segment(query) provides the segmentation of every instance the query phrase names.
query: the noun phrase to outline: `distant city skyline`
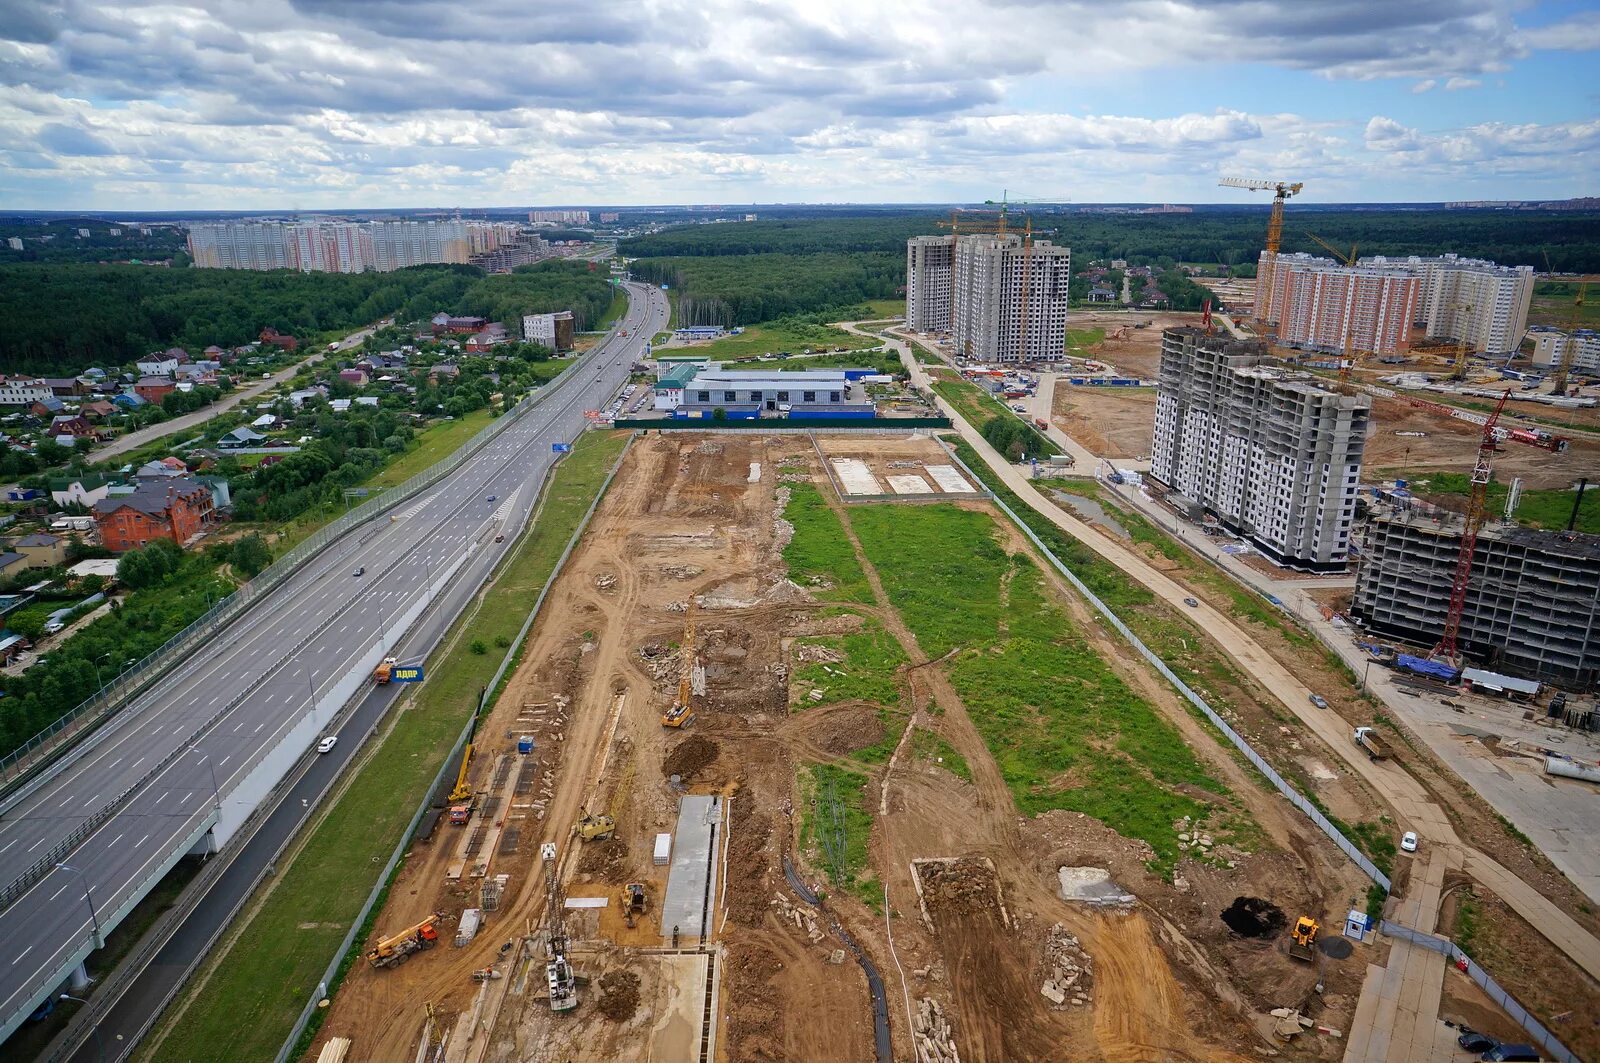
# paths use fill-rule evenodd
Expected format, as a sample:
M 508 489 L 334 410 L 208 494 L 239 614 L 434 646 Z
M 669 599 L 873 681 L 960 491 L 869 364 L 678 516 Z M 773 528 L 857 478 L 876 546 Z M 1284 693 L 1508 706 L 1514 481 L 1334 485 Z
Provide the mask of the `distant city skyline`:
M 1585 0 L 1429 0 L 1132 0 L 1112 6 L 1079 0 L 946 0 L 932 20 L 925 5 L 896 0 L 829 0 L 755 7 L 732 0 L 666 0 L 648 7 L 507 0 L 222 0 L 186 7 L 135 0 L 0 0 L 0 203 L 13 210 L 329 210 L 420 204 L 632 205 L 969 202 L 995 198 L 1154 203 L 1250 203 L 1252 195 L 1215 187 L 1225 173 L 1306 181 L 1300 204 L 1562 199 L 1600 194 L 1600 95 L 1594 73 L 1600 42 L 1600 9 Z

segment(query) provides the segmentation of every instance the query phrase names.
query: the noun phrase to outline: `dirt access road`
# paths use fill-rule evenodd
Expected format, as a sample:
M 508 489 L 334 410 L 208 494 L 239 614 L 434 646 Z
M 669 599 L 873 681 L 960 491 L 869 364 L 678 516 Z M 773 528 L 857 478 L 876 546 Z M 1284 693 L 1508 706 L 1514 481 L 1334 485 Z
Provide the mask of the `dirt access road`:
M 1203 602 L 1196 612 L 1201 623 L 1228 654 L 1343 759 L 1347 766 L 1389 799 L 1398 821 L 1407 824 L 1434 843 L 1458 848 L 1462 866 L 1593 977 L 1600 978 L 1600 941 L 1531 886 L 1458 836 L 1445 813 L 1418 782 L 1391 762 L 1371 762 L 1351 743 L 1342 723 L 1308 709 L 1311 691 L 1259 645 L 1225 613 Z M 995 474 L 1029 506 L 1173 606 L 1182 608 L 1188 590 L 1150 565 L 1144 557 L 1106 537 L 1052 505 L 1017 468 L 1007 463 L 957 411 L 938 401 L 968 444 L 974 447 Z M 911 355 L 905 343 L 890 338 L 915 382 L 927 389 L 927 375 Z

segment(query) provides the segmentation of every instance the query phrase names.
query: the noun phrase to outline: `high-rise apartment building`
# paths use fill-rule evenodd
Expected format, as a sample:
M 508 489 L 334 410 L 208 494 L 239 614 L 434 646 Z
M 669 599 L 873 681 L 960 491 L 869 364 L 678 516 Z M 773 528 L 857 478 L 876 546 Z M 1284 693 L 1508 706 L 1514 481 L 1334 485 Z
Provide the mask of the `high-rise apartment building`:
M 1600 678 L 1600 536 L 1554 531 L 1537 531 L 1494 522 L 1483 528 L 1476 542 L 1471 582 L 1457 640 L 1467 655 L 1490 666 L 1579 687 L 1592 687 Z M 1368 524 L 1351 612 L 1372 632 L 1428 647 L 1438 643 L 1447 617 L 1464 524 L 1456 515 L 1428 516 L 1406 510 L 1378 513 Z
M 1021 235 L 973 234 L 913 237 L 907 241 L 907 325 L 919 331 L 951 333 L 961 356 L 987 363 L 1060 359 L 1064 355 L 1070 270 L 1070 249 L 1042 240 L 1025 249 Z
M 1428 337 L 1451 340 L 1467 344 L 1474 352 L 1491 356 L 1508 356 L 1516 352 L 1525 332 L 1534 284 L 1534 272 L 1531 266 L 1503 267 L 1489 262 L 1462 260 L 1440 264 L 1432 274 L 1426 328 Z
M 528 221 L 533 224 L 558 225 L 582 225 L 590 223 L 590 212 L 586 210 L 537 210 L 529 212 Z
M 258 270 L 295 269 L 307 272 L 386 272 L 408 266 L 445 262 L 466 263 L 475 244 L 496 247 L 514 239 L 519 227 L 505 223 L 470 223 L 457 220 L 431 221 L 397 221 L 362 223 L 319 220 L 300 223 L 228 223 L 193 225 L 189 231 L 189 248 L 196 267 Z
M 1313 377 L 1270 365 L 1263 345 L 1206 334 L 1202 329 L 1187 327 L 1164 331 L 1152 454 L 1152 477 L 1215 515 L 1223 525 L 1249 538 L 1272 559 L 1291 567 L 1315 571 L 1341 570 L 1346 563 L 1371 401 L 1366 395 L 1346 396 L 1320 386 Z
M 1407 271 L 1345 266 L 1325 260 L 1297 261 L 1280 257 L 1272 281 L 1277 304 L 1277 340 L 1285 345 L 1337 352 L 1347 350 L 1390 355 L 1407 351 L 1420 280 Z
M 907 242 L 906 323 L 916 331 L 946 333 L 954 328 L 953 283 L 956 239 L 954 235 L 912 237 Z

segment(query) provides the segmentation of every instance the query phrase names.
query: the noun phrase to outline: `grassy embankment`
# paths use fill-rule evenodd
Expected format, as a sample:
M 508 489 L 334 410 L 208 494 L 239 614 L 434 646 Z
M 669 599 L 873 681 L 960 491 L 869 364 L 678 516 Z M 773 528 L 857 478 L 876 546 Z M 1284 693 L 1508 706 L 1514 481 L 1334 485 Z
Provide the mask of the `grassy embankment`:
M 781 320 L 745 326 L 742 334 L 725 336 L 719 339 L 678 349 L 674 348 L 672 353 L 704 354 L 712 360 L 728 362 L 755 358 L 761 355 L 786 351 L 798 357 L 808 348 L 814 352 L 831 351 L 837 346 L 850 350 L 879 346 L 878 340 L 849 333 L 829 325 L 807 323 L 792 319 Z M 821 367 L 815 362 L 806 358 L 798 368 Z
M 1059 447 L 1036 430 L 1027 419 L 1013 411 L 990 393 L 979 387 L 966 381 L 953 371 L 937 371 L 932 374 L 933 390 L 953 406 L 961 416 L 981 432 L 997 418 L 1016 423 L 1010 431 L 1023 441 L 1023 449 L 1026 454 L 1042 458 L 1063 453 Z
M 935 658 L 956 650 L 947 668 L 952 682 L 1024 815 L 1060 808 L 1085 812 L 1128 837 L 1146 841 L 1153 851 L 1151 870 L 1170 875 L 1179 855 L 1176 822 L 1189 815 L 1234 842 L 1233 823 L 1249 819 L 1227 788 L 1210 774 L 1172 726 L 1094 651 L 1047 589 L 1040 571 L 1026 554 L 1007 555 L 990 516 L 948 505 L 910 507 L 863 506 L 852 511 L 851 522 L 895 606 L 915 633 L 922 651 Z
M 497 665 L 501 654 L 466 652 L 476 639 L 501 648 L 508 646 L 626 440 L 626 433 L 590 433 L 581 437 L 571 456 L 560 463 L 532 530 L 519 544 L 479 606 L 455 624 L 442 652 L 428 662 L 429 677 L 410 700 L 392 714 L 387 732 L 379 734 L 343 793 L 311 829 L 302 846 L 279 870 L 272 889 L 240 926 L 237 938 L 211 956 L 211 968 L 171 1031 L 145 1059 L 178 1061 L 214 1058 L 216 1045 L 228 1045 L 231 1058 L 268 1059 L 280 1046 L 373 885 L 372 875 L 393 848 Z

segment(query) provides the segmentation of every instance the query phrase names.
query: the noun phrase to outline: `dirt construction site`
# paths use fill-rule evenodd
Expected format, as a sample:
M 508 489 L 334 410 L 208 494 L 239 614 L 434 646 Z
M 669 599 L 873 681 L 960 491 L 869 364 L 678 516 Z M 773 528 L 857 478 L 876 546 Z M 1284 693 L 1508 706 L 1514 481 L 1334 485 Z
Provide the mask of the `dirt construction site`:
M 1046 566 L 1037 566 L 1038 601 L 1015 573 L 1001 582 L 1002 608 L 1064 617 L 1080 650 L 1103 660 L 1109 683 L 1151 707 L 1154 726 L 1179 736 L 1207 786 L 1173 785 L 1173 800 L 1206 810 L 1150 828 L 1177 841 L 1170 850 L 1066 806 L 1022 811 L 1009 753 L 1001 759 L 959 673 L 976 650 L 922 646 L 934 629 L 923 605 L 895 590 L 856 516 L 892 521 L 997 515 L 981 495 L 849 503 L 828 471 L 829 456 L 857 454 L 883 472 L 950 464 L 936 440 L 900 434 L 879 447 L 792 434 L 667 432 L 637 437 L 581 542 L 558 577 L 506 687 L 477 728 L 461 800 L 417 836 L 362 949 L 432 918 L 438 941 L 388 968 L 359 959 L 330 1004 L 310 1060 L 330 1038 L 349 1038 L 349 1060 L 915 1060 L 926 1063 L 1079 1058 L 1113 1060 L 1340 1059 L 1366 971 L 1385 946 L 1340 935 L 1347 911 L 1365 907 L 1366 879 L 1182 703 Z M 1321 802 L 1349 823 L 1382 819 L 1383 801 L 1306 735 L 1284 753 L 1311 767 Z M 1016 559 L 1032 550 L 1011 525 L 996 519 L 983 547 Z M 1302 914 L 1319 920 L 1323 935 L 1304 956 L 1292 956 L 1290 931 Z M 1064 794 L 1096 785 L 1083 764 L 1034 788 Z M 1265 732 L 1276 718 L 1238 690 L 1233 703 Z M 551 971 L 557 953 L 577 976 L 569 992 Z M 860 576 L 850 594 L 838 572 Z

